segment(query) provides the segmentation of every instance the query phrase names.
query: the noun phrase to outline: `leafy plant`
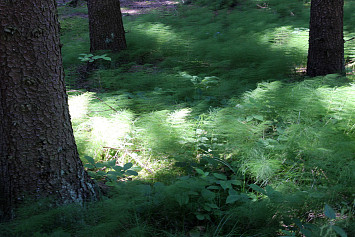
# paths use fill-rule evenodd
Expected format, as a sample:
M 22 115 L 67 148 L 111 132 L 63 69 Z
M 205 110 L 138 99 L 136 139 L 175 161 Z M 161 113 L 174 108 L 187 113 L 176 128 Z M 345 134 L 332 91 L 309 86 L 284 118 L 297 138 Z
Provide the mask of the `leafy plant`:
M 89 62 L 91 63 L 96 61 L 100 59 L 107 61 L 111 61 L 111 58 L 107 56 L 107 54 L 100 55 L 86 54 L 79 54 L 83 56 L 77 58 L 79 59 L 83 62 Z
M 138 167 L 133 167 L 133 163 L 127 163 L 123 166 L 116 165 L 116 160 L 105 161 L 101 162 L 96 162 L 93 158 L 89 156 L 85 156 L 85 159 L 89 162 L 84 165 L 84 166 L 88 171 L 89 175 L 93 178 L 97 180 L 108 182 L 108 184 L 112 184 L 119 179 L 124 178 L 130 176 L 136 176 L 139 174 L 136 172 L 142 169 Z
M 333 208 L 332 208 L 327 204 L 325 204 L 324 209 L 324 216 L 328 218 L 326 221 L 326 223 L 320 226 L 318 225 L 307 223 L 302 223 L 299 219 L 295 219 L 294 221 L 296 228 L 293 229 L 298 229 L 300 233 L 307 237 L 316 237 L 320 236 L 329 237 L 337 236 L 346 237 L 348 236 L 346 232 L 340 227 L 334 224 L 334 223 L 336 219 L 336 213 Z M 287 234 L 283 236 L 286 237 L 296 236 L 296 232 L 285 230 L 281 232 L 284 232 L 282 233 Z

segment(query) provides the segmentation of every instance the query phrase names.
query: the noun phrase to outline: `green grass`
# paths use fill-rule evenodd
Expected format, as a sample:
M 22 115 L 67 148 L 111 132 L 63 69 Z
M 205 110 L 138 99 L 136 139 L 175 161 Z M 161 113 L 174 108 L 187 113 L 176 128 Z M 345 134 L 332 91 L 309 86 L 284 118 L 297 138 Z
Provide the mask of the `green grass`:
M 312 231 L 306 236 L 336 236 L 333 223 L 344 229 L 350 236 L 354 235 L 355 119 L 355 90 L 353 82 L 354 40 L 345 42 L 345 48 L 348 76 L 331 75 L 315 78 L 305 78 L 298 72 L 306 66 L 309 3 L 295 0 L 291 3 L 281 0 L 259 1 L 209 1 L 195 0 L 193 4 L 178 5 L 176 10 L 167 13 L 155 12 L 137 17 L 124 16 L 128 49 L 120 53 L 98 52 L 97 56 L 106 53 L 112 58 L 111 62 L 96 62 L 96 69 L 85 76 L 86 65 L 78 59 L 81 53 L 89 52 L 88 21 L 75 13 L 87 13 L 85 8 L 60 8 L 62 30 L 63 58 L 66 75 L 72 121 L 79 153 L 85 164 L 91 156 L 97 162 L 114 160 L 121 166 L 130 162 L 141 169 L 137 178 L 128 177 L 109 184 L 111 189 L 100 201 L 79 206 L 74 205 L 52 208 L 49 200 L 19 208 L 16 220 L 0 225 L 0 236 L 118 236 L 247 236 L 295 236 Z M 344 21 L 345 39 L 353 37 L 355 4 L 346 0 Z M 338 216 L 330 221 L 329 210 L 323 211 L 326 203 L 333 207 Z M 313 221 L 306 222 L 310 214 L 319 215 Z M 256 4 L 268 7 L 259 9 Z M 91 171 L 101 174 L 98 168 Z

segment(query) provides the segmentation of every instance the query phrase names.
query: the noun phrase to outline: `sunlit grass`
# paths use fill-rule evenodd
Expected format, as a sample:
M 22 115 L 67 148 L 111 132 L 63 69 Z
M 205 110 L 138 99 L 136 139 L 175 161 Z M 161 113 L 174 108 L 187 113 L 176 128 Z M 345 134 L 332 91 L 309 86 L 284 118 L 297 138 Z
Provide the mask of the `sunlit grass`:
M 98 63 L 98 70 L 93 71 L 84 82 L 87 90 L 97 92 L 69 96 L 69 102 L 75 136 L 81 158 L 90 156 L 97 160 L 114 160 L 121 165 L 131 162 L 143 169 L 132 183 L 121 180 L 112 190 L 108 199 L 89 210 L 91 214 L 80 219 L 84 224 L 78 228 L 82 236 L 105 233 L 109 236 L 119 232 L 123 236 L 189 236 L 202 223 L 207 227 L 204 231 L 225 236 L 248 234 L 266 236 L 276 235 L 283 214 L 285 218 L 296 217 L 305 220 L 304 214 L 311 210 L 321 210 L 326 202 L 347 213 L 351 208 L 354 178 L 355 130 L 355 96 L 352 75 L 347 78 L 334 75 L 316 78 L 301 78 L 296 70 L 306 64 L 308 42 L 309 6 L 302 1 L 248 1 L 232 8 L 217 11 L 190 5 L 178 6 L 176 12 L 164 15 L 160 12 L 134 17 L 124 16 L 128 50 L 116 54 L 110 53 L 112 64 Z M 86 19 L 63 19 L 64 65 L 74 71 L 80 66 L 86 66 L 76 58 L 81 53 L 86 53 L 88 48 L 88 32 Z M 228 205 L 223 202 L 228 190 L 213 191 L 221 182 L 214 182 L 211 189 L 207 189 L 209 180 L 219 174 L 229 180 L 236 179 L 240 185 L 233 188 L 247 196 L 246 201 Z M 271 187 L 281 192 L 279 201 L 250 189 L 249 184 Z M 346 0 L 345 39 L 350 39 L 353 13 L 350 3 Z M 346 63 L 353 61 L 353 40 L 345 43 Z M 210 215 L 210 220 L 196 220 L 196 213 Z M 216 195 L 209 203 L 214 208 L 203 206 L 209 195 Z M 209 175 L 203 177 L 196 168 Z M 70 78 L 77 80 L 74 72 Z

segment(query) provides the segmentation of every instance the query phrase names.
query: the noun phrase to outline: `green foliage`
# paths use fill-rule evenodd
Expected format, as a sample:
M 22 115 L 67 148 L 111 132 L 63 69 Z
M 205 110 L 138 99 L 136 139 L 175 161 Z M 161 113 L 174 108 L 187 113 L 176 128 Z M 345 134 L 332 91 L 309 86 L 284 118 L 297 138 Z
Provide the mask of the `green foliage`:
M 235 0 L 183 0 L 183 3 L 186 4 L 195 4 L 203 6 L 207 6 L 211 9 L 214 10 L 218 10 L 226 8 L 230 8 L 235 6 L 241 1 Z
M 77 145 L 84 164 L 92 177 L 110 187 L 99 202 L 53 208 L 55 200 L 43 201 L 17 209 L 16 220 L 0 225 L 0 236 L 230 236 L 347 236 L 354 236 L 354 161 L 355 147 L 354 86 L 351 79 L 332 75 L 316 78 L 301 78 L 299 72 L 306 64 L 309 10 L 307 2 L 278 0 L 214 1 L 195 0 L 189 5 L 178 5 L 174 11 L 124 17 L 128 49 L 119 53 L 84 54 L 82 60 L 86 61 L 110 58 L 110 68 L 101 63 L 84 80 L 79 72 L 84 63 L 77 59 L 80 53 L 89 51 L 88 19 L 80 17 L 86 10 L 60 8 L 58 12 L 71 17 L 60 17 L 64 64 L 69 88 L 78 85 L 89 92 L 71 91 L 69 95 L 70 111 Z M 352 35 L 354 5 L 349 1 L 345 1 L 345 39 L 351 39 Z M 345 50 L 348 73 L 353 61 L 353 41 L 347 41 Z
M 123 165 L 123 167 L 116 164 L 116 160 L 112 160 L 101 162 L 95 162 L 95 161 L 92 157 L 86 156 L 83 158 L 88 162 L 84 166 L 88 171 L 89 174 L 93 179 L 104 182 L 111 185 L 119 179 L 126 178 L 124 177 L 131 176 L 136 176 L 139 174 L 136 172 L 142 169 L 139 167 L 133 167 L 133 163 L 127 163 Z
M 92 54 L 79 54 L 83 56 L 77 58 L 79 59 L 83 62 L 91 62 L 89 63 L 95 62 L 95 61 L 100 59 L 108 61 L 111 61 L 111 58 L 106 55 L 108 54 L 99 55 L 95 55 L 95 56 Z
M 331 220 L 327 220 L 328 223 L 323 224 L 322 226 L 318 226 L 313 224 L 307 223 L 302 223 L 300 220 L 296 219 L 294 221 L 296 228 L 292 228 L 290 229 L 295 229 L 297 231 L 288 231 L 284 230 L 283 233 L 288 235 L 286 236 L 296 236 L 295 232 L 298 232 L 307 237 L 327 236 L 338 236 L 345 237 L 349 236 L 347 234 L 341 227 L 334 225 L 334 221 L 336 218 L 336 214 L 335 212 L 329 205 L 325 204 L 324 213 L 325 217 L 329 218 Z

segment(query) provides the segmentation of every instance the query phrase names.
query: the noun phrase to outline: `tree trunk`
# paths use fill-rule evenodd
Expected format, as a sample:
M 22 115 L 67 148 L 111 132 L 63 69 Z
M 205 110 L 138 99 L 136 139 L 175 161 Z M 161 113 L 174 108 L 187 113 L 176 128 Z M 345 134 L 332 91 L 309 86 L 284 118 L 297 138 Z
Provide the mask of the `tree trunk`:
M 344 66 L 344 51 L 343 28 L 343 10 L 344 0 L 312 0 L 311 3 L 310 24 L 309 43 L 307 71 L 307 75 L 312 77 L 335 73 L 343 73 L 345 69 Z
M 127 48 L 126 44 L 124 27 L 123 26 L 122 17 L 119 0 L 88 0 L 89 25 L 90 31 L 90 51 L 92 52 L 98 50 L 106 50 L 119 51 Z
M 0 219 L 11 217 L 13 208 L 24 199 L 28 197 L 36 199 L 43 197 L 55 197 L 58 203 L 79 202 L 96 199 L 97 195 L 96 187 L 85 171 L 79 158 L 72 130 L 65 87 L 59 38 L 59 25 L 56 13 L 56 1 L 40 0 L 32 0 L 30 1 L 0 1 L 0 143 Z

